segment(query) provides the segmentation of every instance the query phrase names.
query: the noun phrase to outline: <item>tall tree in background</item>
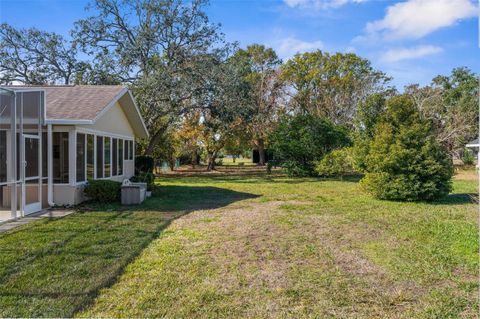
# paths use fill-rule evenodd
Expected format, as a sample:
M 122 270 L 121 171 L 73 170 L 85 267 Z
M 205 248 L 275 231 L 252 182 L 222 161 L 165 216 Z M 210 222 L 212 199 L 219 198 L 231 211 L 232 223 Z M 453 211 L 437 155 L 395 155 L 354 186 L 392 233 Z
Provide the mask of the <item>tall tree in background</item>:
M 387 85 L 390 79 L 382 72 L 373 69 L 369 61 L 351 53 L 336 53 L 332 55 L 319 50 L 296 55 L 282 66 L 282 77 L 286 82 L 289 88 L 289 105 L 295 112 L 312 114 L 329 119 L 336 124 L 344 124 L 352 126 L 359 103 L 365 101 L 368 96 L 375 93 L 383 92 L 388 89 Z
M 235 60 L 229 59 L 211 65 L 206 76 L 209 79 L 208 94 L 202 95 L 203 99 L 201 103 L 205 106 L 201 109 L 203 132 L 202 136 L 203 144 L 207 152 L 207 170 L 213 170 L 215 166 L 215 161 L 219 153 L 233 136 L 238 133 L 244 123 L 249 121 L 250 115 L 252 114 L 249 96 L 250 87 L 245 81 L 243 74 L 243 67 Z
M 433 133 L 438 141 L 445 146 L 451 156 L 460 157 L 466 143 L 478 136 L 478 123 L 479 119 L 478 98 L 479 94 L 478 81 L 478 76 L 468 69 L 469 68 L 454 68 L 449 76 L 438 76 L 433 79 L 431 85 L 421 87 L 418 85 L 412 85 L 405 88 L 405 92 L 412 97 L 418 110 L 423 117 L 432 121 L 434 130 Z
M 34 85 L 43 84 L 69 84 L 73 81 L 75 73 L 80 67 L 77 57 L 77 48 L 74 42 L 65 40 L 61 35 L 49 32 L 41 31 L 35 28 L 23 29 L 17 29 L 5 23 L 0 25 L 0 83 L 7 84 L 11 84 L 17 82 Z
M 244 67 L 245 79 L 251 88 L 250 101 L 252 114 L 245 126 L 247 131 L 251 136 L 252 141 L 259 153 L 259 165 L 265 165 L 265 142 L 278 116 L 278 110 L 282 104 L 280 100 L 283 96 L 282 88 L 282 84 L 279 78 L 279 68 L 282 63 L 273 49 L 257 44 L 253 44 L 244 49 L 240 49 L 234 54 L 233 59 L 238 61 Z
M 203 10 L 207 2 L 203 0 L 194 0 L 188 3 L 181 0 L 134 0 L 130 1 L 108 0 L 96 0 L 92 6 L 97 14 L 76 23 L 75 38 L 85 52 L 101 59 L 114 62 L 117 66 L 117 77 L 130 84 L 144 116 L 151 138 L 144 152 L 151 155 L 155 147 L 171 125 L 190 110 L 202 107 L 198 102 L 202 100 L 199 96 L 207 93 L 208 81 L 205 77 L 205 70 L 211 60 L 210 56 L 224 55 L 227 49 L 224 44 L 223 35 L 219 33 L 219 26 L 210 23 L 207 16 Z

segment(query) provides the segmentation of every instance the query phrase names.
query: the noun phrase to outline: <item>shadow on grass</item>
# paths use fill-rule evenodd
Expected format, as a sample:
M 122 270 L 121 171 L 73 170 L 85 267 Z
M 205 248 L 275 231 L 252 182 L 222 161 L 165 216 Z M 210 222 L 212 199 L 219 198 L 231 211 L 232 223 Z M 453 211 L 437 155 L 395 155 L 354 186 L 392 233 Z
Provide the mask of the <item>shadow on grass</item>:
M 212 187 L 172 186 L 165 186 L 157 197 L 151 198 L 138 207 L 122 207 L 118 205 L 91 205 L 83 208 L 96 209 L 76 213 L 62 218 L 41 220 L 0 235 L 0 317 L 71 317 L 92 302 L 102 288 L 111 286 L 123 272 L 124 268 L 143 251 L 145 247 L 168 227 L 173 220 L 198 209 L 211 209 L 223 207 L 237 201 L 256 197 L 256 195 Z
M 363 176 L 357 175 L 353 175 L 341 177 L 290 177 L 286 175 L 273 174 L 271 175 L 264 174 L 240 175 L 231 174 L 225 175 L 214 175 L 198 174 L 190 176 L 176 175 L 163 175 L 159 176 L 161 184 L 162 179 L 168 180 L 171 179 L 181 182 L 180 178 L 184 177 L 186 183 L 193 183 L 197 182 L 199 183 L 215 181 L 218 182 L 224 182 L 240 184 L 256 184 L 264 182 L 268 183 L 299 184 L 307 182 L 337 181 L 357 183 L 361 180 Z
M 479 201 L 478 194 L 472 193 L 459 193 L 455 194 L 450 194 L 441 199 L 435 201 L 430 204 L 439 205 L 453 205 L 474 204 L 478 204 Z

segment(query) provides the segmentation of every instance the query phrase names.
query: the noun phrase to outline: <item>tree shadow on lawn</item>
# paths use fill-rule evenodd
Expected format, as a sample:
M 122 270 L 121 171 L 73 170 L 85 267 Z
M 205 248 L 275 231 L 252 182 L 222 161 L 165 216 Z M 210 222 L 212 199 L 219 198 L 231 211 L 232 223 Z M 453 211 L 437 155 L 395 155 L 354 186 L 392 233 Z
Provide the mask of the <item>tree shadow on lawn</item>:
M 261 174 L 263 175 L 241 176 L 234 175 L 216 176 L 209 176 L 203 175 L 189 176 L 187 181 L 188 183 L 203 182 L 223 182 L 239 184 L 256 184 L 264 182 L 269 183 L 295 184 L 299 184 L 307 182 L 322 182 L 335 181 L 357 183 L 361 180 L 362 176 L 358 175 L 354 175 L 341 177 L 289 177 L 286 175 L 278 176 L 280 175 L 271 175 Z M 160 179 L 160 185 L 163 179 L 167 180 L 175 178 L 171 176 L 166 177 L 162 176 Z M 175 180 L 177 181 L 178 175 Z
M 61 218 L 40 220 L 0 235 L 0 317 L 70 317 L 91 303 L 102 288 L 111 286 L 123 272 L 124 268 L 153 240 L 157 238 L 173 220 L 195 210 L 220 208 L 241 200 L 258 197 L 257 195 L 213 187 L 175 186 L 163 186 L 159 196 L 151 198 L 139 206 L 125 207 L 118 205 L 89 205 L 87 211 L 77 213 Z

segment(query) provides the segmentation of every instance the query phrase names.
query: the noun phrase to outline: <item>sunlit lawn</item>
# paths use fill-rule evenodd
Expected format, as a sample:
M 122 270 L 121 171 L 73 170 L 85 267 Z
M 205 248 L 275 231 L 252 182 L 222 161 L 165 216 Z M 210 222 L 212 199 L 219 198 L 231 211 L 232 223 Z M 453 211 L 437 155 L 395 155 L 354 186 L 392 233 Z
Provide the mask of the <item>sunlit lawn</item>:
M 59 220 L 37 222 L 0 237 L 0 317 L 21 316 L 153 317 L 186 318 L 236 317 L 405 318 L 470 318 L 476 315 L 478 307 L 478 242 L 477 205 L 471 202 L 470 194 L 476 193 L 477 182 L 472 172 L 462 172 L 454 183 L 455 193 L 436 203 L 402 203 L 375 200 L 360 190 L 356 180 L 291 179 L 279 176 L 214 177 L 210 176 L 160 178 L 161 192 L 158 197 L 150 199 L 140 208 L 119 211 L 119 207 L 111 206 L 74 214 Z

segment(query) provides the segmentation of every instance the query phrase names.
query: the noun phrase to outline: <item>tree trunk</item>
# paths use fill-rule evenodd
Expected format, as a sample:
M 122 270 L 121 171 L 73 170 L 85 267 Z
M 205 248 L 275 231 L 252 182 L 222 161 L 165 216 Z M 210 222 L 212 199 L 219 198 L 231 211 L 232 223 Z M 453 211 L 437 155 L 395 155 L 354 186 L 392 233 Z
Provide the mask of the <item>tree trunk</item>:
M 233 163 L 236 163 L 236 155 L 232 155 L 233 161 Z
M 214 153 L 208 153 L 207 170 L 207 171 L 211 171 L 215 169 L 215 164 L 216 156 L 217 156 L 216 152 L 212 152 Z
M 260 166 L 264 166 L 266 162 L 264 139 L 258 139 L 257 141 L 257 145 L 259 156 L 259 161 L 258 165 Z
M 155 147 L 159 142 L 165 130 L 163 128 L 161 129 L 160 129 L 152 136 L 146 149 L 145 150 L 145 154 L 143 155 L 152 155 Z
M 195 167 L 197 160 L 197 154 L 198 153 L 194 152 L 191 157 L 191 163 L 192 169 L 195 169 Z

